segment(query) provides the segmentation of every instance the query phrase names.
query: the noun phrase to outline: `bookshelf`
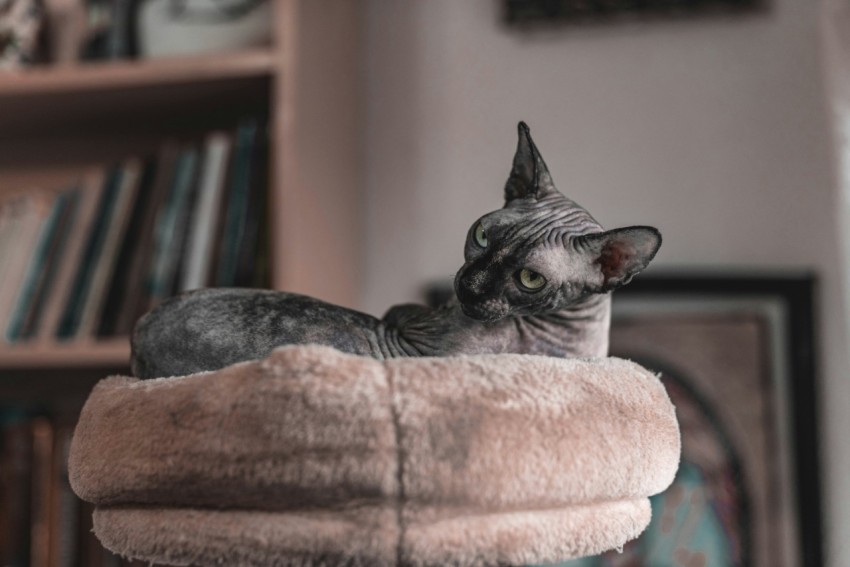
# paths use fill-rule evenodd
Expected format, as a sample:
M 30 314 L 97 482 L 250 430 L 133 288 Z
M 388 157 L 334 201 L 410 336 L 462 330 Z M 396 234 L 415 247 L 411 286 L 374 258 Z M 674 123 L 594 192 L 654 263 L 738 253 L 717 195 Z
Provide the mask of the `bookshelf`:
M 360 204 L 360 51 L 362 20 L 359 2 L 348 0 L 274 0 L 274 45 L 242 52 L 155 60 L 110 62 L 69 67 L 47 67 L 0 74 L 0 198 L 34 187 L 56 186 L 93 166 L 154 149 L 165 137 L 189 137 L 212 129 L 232 127 L 246 113 L 261 111 L 269 117 L 270 157 L 268 217 L 270 230 L 271 278 L 273 288 L 309 294 L 344 305 L 356 306 L 359 295 Z M 106 369 L 126 368 L 130 348 L 126 337 L 100 341 L 86 340 L 0 345 L 0 379 L 53 375 L 65 368 L 102 377 Z M 76 386 L 59 382 L 43 396 L 63 396 Z
M 63 189 L 70 181 L 114 162 L 159 152 L 165 140 L 196 143 L 213 131 L 234 132 L 247 116 L 268 118 L 268 186 L 264 214 L 268 229 L 269 280 L 273 288 L 307 294 L 356 308 L 359 295 L 361 170 L 360 126 L 362 5 L 358 0 L 273 0 L 273 44 L 239 52 L 166 59 L 122 61 L 67 67 L 47 67 L 0 73 L 0 199 L 34 196 L 39 189 Z M 57 541 L 76 540 L 74 564 L 116 567 L 132 564 L 104 551 L 90 533 L 91 508 L 71 496 L 62 461 L 81 407 L 95 383 L 106 376 L 129 373 L 129 337 L 53 339 L 49 333 L 22 342 L 0 343 L 0 426 L 0 493 L 20 495 L 13 501 L 7 498 L 0 506 L 0 558 L 13 564 L 46 565 L 70 564 Z M 47 532 L 37 518 L 49 518 Z

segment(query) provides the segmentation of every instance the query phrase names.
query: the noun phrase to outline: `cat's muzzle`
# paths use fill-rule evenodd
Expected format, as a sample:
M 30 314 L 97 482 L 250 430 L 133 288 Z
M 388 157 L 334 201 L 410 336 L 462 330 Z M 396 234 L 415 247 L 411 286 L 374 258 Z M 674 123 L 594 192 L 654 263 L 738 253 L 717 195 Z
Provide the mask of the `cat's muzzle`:
M 491 299 L 480 302 L 460 302 L 460 306 L 463 313 L 467 316 L 478 321 L 489 323 L 495 322 L 507 316 L 509 310 L 503 302 Z
M 488 297 L 487 290 L 477 289 L 464 274 L 462 269 L 456 277 L 454 283 L 454 289 L 462 310 L 465 315 L 473 319 L 483 322 L 494 322 L 508 315 L 509 308 L 507 304 L 497 298 Z

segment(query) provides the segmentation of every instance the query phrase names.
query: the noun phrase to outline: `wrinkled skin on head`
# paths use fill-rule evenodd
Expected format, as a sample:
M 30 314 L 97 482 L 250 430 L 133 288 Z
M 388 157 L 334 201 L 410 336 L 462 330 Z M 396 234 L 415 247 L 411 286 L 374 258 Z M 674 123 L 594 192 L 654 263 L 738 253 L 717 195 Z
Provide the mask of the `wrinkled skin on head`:
M 607 231 L 584 209 L 563 195 L 555 188 L 547 167 L 535 145 L 525 124 L 520 122 L 518 145 L 511 174 L 505 188 L 506 206 L 479 218 L 469 229 L 464 250 L 465 262 L 456 275 L 454 287 L 463 312 L 474 319 L 493 322 L 506 317 L 526 316 L 556 311 L 583 300 L 592 294 L 607 293 L 627 283 L 651 261 L 661 244 L 660 232 L 651 227 L 637 226 Z

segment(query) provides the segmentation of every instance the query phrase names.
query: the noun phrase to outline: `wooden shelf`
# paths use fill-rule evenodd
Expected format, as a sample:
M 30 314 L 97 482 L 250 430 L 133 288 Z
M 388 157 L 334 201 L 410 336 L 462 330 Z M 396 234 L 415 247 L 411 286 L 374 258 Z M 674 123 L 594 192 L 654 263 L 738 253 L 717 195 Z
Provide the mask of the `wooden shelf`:
M 21 71 L 10 71 L 0 75 L 0 98 L 75 92 L 97 91 L 135 87 L 163 86 L 183 83 L 217 81 L 242 78 L 269 76 L 274 70 L 274 53 L 269 50 L 256 50 L 229 54 L 219 54 L 190 57 L 148 60 L 131 60 L 73 66 L 31 68 Z
M 62 139 L 71 141 L 68 145 L 73 152 L 80 140 L 103 138 L 113 142 L 131 133 L 135 136 L 154 135 L 159 139 L 171 133 L 196 129 L 209 129 L 231 125 L 236 118 L 268 109 L 272 83 L 277 71 L 274 52 L 266 49 L 225 55 L 138 61 L 122 61 L 74 67 L 36 68 L 0 76 L 0 167 L 23 163 L 27 156 L 38 156 L 43 164 L 54 156 L 65 157 Z M 33 150 L 46 142 L 59 144 L 60 149 Z M 71 155 L 68 159 L 79 162 L 79 156 Z
M 40 368 L 73 367 L 79 368 L 90 367 L 124 367 L 129 366 L 130 349 L 128 338 L 99 341 L 70 341 L 66 343 L 43 343 L 12 345 L 7 345 L 0 347 L 0 367 L 13 368 Z

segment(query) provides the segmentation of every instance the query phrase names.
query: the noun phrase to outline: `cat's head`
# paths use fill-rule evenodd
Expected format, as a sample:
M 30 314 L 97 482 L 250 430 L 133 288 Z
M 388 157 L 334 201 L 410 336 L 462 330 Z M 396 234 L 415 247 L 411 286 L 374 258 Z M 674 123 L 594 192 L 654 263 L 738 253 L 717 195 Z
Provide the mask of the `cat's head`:
M 531 138 L 528 126 L 522 122 L 518 126 L 519 139 L 511 173 L 505 187 L 506 204 L 503 208 L 485 215 L 473 224 L 468 233 L 464 251 L 465 263 L 455 276 L 455 291 L 465 314 L 481 321 L 495 321 L 504 317 L 540 314 L 560 310 L 595 294 L 607 293 L 627 283 L 649 264 L 661 245 L 661 236 L 657 228 L 636 226 L 607 231 L 584 209 L 564 196 L 555 188 L 547 167 Z

